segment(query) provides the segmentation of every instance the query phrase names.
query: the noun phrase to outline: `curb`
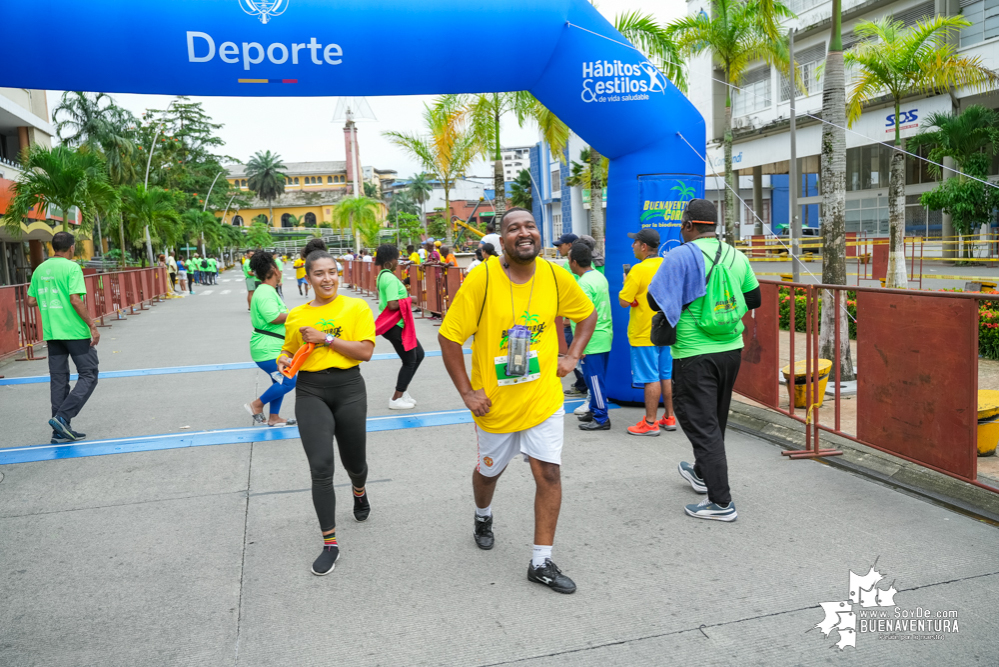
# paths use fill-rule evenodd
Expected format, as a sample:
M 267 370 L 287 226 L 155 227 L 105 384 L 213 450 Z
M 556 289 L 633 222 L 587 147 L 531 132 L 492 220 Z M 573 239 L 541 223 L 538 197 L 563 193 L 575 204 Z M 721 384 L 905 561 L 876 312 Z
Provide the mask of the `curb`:
M 933 470 L 827 432 L 821 432 L 823 446 L 843 450 L 843 455 L 819 459 L 822 463 L 857 474 L 928 501 L 999 527 L 999 493 L 989 491 Z M 804 449 L 805 439 L 804 424 L 768 409 L 733 401 L 730 409 L 728 425 L 734 429 L 788 449 Z

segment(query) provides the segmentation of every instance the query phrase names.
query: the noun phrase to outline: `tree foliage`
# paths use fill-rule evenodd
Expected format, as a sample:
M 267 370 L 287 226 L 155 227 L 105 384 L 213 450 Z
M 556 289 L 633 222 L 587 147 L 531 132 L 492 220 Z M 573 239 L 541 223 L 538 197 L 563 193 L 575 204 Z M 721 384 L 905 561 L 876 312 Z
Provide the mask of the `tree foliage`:
M 35 144 L 22 154 L 22 172 L 12 189 L 13 197 L 3 218 L 4 227 L 14 237 L 20 237 L 22 220 L 36 207 L 42 211 L 49 206 L 58 207 L 63 213 L 62 231 L 69 231 L 68 216 L 74 206 L 82 213 L 82 231 L 89 231 L 97 215 L 115 214 L 119 206 L 119 197 L 109 181 L 105 162 L 99 153 L 83 148 L 77 149 L 64 146 L 57 146 L 51 149 Z
M 531 211 L 533 205 L 532 192 L 532 184 L 530 174 L 527 169 L 522 169 L 511 185 L 511 192 L 510 199 L 514 207 L 521 207 Z

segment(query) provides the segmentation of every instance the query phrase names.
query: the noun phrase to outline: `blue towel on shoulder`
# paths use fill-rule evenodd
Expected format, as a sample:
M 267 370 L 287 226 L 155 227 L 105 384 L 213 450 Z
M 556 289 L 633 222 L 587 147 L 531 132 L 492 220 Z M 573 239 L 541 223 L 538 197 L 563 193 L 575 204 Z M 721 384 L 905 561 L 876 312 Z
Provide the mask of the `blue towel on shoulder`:
M 676 326 L 681 316 L 684 306 L 705 295 L 705 283 L 704 262 L 700 248 L 695 243 L 690 242 L 672 250 L 666 254 L 649 287 L 649 292 L 660 307 L 672 327 Z

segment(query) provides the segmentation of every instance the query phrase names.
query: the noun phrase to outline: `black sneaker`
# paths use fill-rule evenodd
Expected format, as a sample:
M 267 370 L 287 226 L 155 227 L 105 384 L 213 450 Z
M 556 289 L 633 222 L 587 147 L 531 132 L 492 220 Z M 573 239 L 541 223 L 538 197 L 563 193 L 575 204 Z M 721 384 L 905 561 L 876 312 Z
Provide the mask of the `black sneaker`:
M 318 576 L 323 576 L 332 572 L 339 557 L 339 551 L 338 547 L 325 547 L 319 556 L 314 562 L 311 568 L 311 572 Z
M 354 501 L 353 514 L 355 521 L 360 522 L 366 521 L 370 513 L 370 505 L 366 492 L 360 497 L 354 495 Z
M 76 440 L 82 440 L 86 438 L 86 434 L 76 431 L 72 429 L 70 424 L 67 422 L 67 428 Z
M 529 581 L 543 584 L 557 592 L 565 594 L 570 594 L 576 592 L 576 586 L 572 580 L 563 574 L 557 566 L 549 559 L 545 559 L 544 565 L 536 568 L 530 563 L 527 577 Z
M 75 439 L 71 439 L 58 432 L 53 431 L 51 438 L 51 444 L 55 445 L 64 444 L 70 443 L 75 441 Z
M 572 386 L 568 389 L 564 389 L 564 395 L 569 397 L 578 396 L 585 396 L 586 393 L 586 389 L 580 390 L 578 387 Z
M 577 415 L 577 419 L 581 422 L 592 422 L 594 419 L 592 412 L 586 412 L 581 415 Z
M 54 432 L 60 434 L 69 441 L 76 441 L 77 439 L 73 431 L 69 428 L 69 424 L 62 418 L 57 416 L 49 420 L 49 424 L 53 429 Z
M 592 419 L 584 423 L 578 425 L 578 429 L 586 431 L 596 431 L 611 430 L 611 425 L 609 418 L 605 423 L 600 423 Z
M 485 517 L 481 517 L 477 515 L 475 517 L 474 538 L 478 547 L 484 550 L 489 550 L 493 548 L 494 544 L 494 536 L 492 530 L 492 515 Z

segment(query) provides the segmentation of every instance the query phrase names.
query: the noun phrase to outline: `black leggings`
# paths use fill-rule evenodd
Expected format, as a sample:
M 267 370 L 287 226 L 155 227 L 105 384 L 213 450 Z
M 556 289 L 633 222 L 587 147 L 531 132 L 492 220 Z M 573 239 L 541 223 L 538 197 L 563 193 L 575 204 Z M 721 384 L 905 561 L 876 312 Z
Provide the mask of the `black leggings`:
M 296 403 L 295 410 L 302 443 L 310 465 L 314 506 L 323 533 L 336 527 L 335 511 L 336 503 L 333 483 L 334 459 L 333 441 L 335 437 L 342 464 L 355 487 L 364 488 L 367 476 L 366 451 L 366 417 L 367 401 L 365 384 L 358 367 L 347 369 L 329 369 L 318 372 L 300 372 L 296 384 Z
M 397 378 L 396 391 L 405 392 L 425 356 L 425 352 L 418 340 L 416 347 L 408 351 L 404 349 L 402 338 L 403 327 L 393 326 L 382 336 L 392 344 L 396 352 L 403 362 Z

